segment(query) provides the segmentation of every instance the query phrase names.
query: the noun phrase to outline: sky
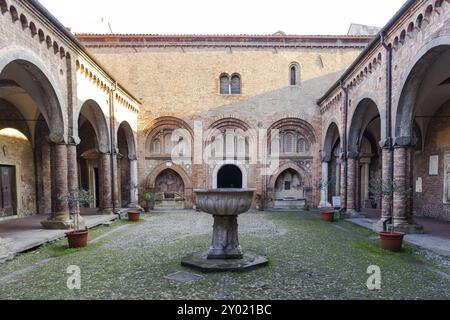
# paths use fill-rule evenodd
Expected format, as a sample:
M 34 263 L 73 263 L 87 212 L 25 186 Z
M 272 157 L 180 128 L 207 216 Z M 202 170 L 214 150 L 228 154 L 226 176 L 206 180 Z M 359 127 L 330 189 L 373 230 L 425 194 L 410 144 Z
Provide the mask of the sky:
M 43 5 L 67 27 L 76 32 L 105 33 L 131 33 L 162 34 L 272 34 L 278 31 L 282 31 L 288 34 L 310 35 L 321 34 L 339 35 L 347 33 L 350 23 L 357 23 L 381 27 L 385 25 L 407 0 L 261 0 L 76 0 L 39 0 Z

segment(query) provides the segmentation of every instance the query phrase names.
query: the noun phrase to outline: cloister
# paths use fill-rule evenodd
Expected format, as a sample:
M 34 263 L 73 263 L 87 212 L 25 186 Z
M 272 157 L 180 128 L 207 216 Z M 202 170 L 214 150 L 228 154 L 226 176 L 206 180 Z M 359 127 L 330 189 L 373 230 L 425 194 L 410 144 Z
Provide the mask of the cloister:
M 437 227 L 447 241 L 450 216 L 450 0 L 409 0 L 378 33 L 319 36 L 287 35 L 281 32 L 260 36 L 73 34 L 36 0 L 0 0 L 0 224 L 12 230 L 26 225 L 29 230 L 67 230 L 73 228 L 73 217 L 80 211 L 81 217 L 101 216 L 107 220 L 114 220 L 130 209 L 140 210 L 145 192 L 156 195 L 155 212 L 158 222 L 186 216 L 195 219 L 196 199 L 194 190 L 201 188 L 255 188 L 258 195 L 267 197 L 267 208 L 255 199 L 251 209 L 270 210 L 269 219 L 256 217 L 255 228 L 265 230 L 260 224 L 276 225 L 282 235 L 285 229 L 294 232 L 291 236 L 302 240 L 302 235 L 277 224 L 277 212 L 301 230 L 318 230 L 313 226 L 297 224 L 299 220 L 308 224 L 309 215 L 331 207 L 339 211 L 342 218 L 374 217 L 373 231 L 381 231 L 387 224 L 408 234 L 433 232 Z M 86 189 L 91 200 L 81 208 L 70 202 L 67 195 Z M 0 233 L 0 258 L 10 250 L 11 242 Z M 375 188 L 378 182 L 384 191 L 378 197 Z M 432 221 L 425 226 L 417 222 L 418 218 Z M 249 226 L 249 242 L 256 245 Z M 188 237 L 186 229 L 177 233 Z M 141 237 L 140 232 L 128 237 Z M 26 221 L 34 221 L 29 229 Z

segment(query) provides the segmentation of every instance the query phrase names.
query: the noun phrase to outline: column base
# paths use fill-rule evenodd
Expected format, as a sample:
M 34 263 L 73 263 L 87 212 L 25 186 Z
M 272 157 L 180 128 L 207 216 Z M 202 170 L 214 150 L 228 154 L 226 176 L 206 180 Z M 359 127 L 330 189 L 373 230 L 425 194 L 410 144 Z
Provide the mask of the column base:
M 109 208 L 102 208 L 98 209 L 98 212 L 104 215 L 112 215 L 114 214 L 113 209 L 112 207 L 107 207 Z
M 415 221 L 410 222 L 403 220 L 395 220 L 394 218 L 394 231 L 405 232 L 403 233 L 410 234 L 420 234 L 424 233 L 424 231 L 423 226 L 418 225 L 413 222 Z
M 42 225 L 44 229 L 53 230 L 68 230 L 73 228 L 74 222 L 73 220 L 68 217 L 64 216 L 59 216 L 61 217 L 56 216 L 58 217 L 52 217 L 47 220 L 41 221 L 41 225 Z

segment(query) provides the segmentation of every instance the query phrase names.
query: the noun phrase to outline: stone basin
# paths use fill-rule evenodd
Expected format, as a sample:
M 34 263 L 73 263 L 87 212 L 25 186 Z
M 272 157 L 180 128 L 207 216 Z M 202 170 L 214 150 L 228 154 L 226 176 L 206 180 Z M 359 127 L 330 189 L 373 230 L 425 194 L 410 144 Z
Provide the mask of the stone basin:
M 238 216 L 248 211 L 251 207 L 256 189 L 212 189 L 208 190 L 200 189 L 194 190 L 196 197 L 196 205 L 198 209 L 213 216 L 214 220 L 212 242 L 211 248 L 207 251 L 189 254 L 182 259 L 182 265 L 199 269 L 204 272 L 225 271 L 241 271 L 256 267 L 268 265 L 268 261 L 266 257 L 256 255 L 251 252 L 244 254 L 239 243 L 238 234 Z
M 199 189 L 194 190 L 198 201 L 196 202 L 197 208 L 206 213 L 208 213 L 214 216 L 236 216 L 248 211 L 251 207 L 256 189 L 211 189 L 209 190 Z

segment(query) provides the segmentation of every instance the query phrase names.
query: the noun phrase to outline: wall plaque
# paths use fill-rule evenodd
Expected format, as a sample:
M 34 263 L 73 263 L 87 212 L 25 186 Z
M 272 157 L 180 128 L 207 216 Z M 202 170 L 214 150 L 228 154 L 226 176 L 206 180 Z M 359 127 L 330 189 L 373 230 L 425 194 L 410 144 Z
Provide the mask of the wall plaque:
M 430 156 L 429 165 L 429 174 L 430 176 L 434 176 L 438 175 L 439 163 L 439 156 L 437 155 L 432 155 L 434 156 Z

